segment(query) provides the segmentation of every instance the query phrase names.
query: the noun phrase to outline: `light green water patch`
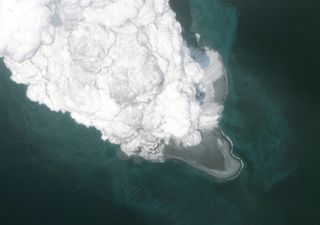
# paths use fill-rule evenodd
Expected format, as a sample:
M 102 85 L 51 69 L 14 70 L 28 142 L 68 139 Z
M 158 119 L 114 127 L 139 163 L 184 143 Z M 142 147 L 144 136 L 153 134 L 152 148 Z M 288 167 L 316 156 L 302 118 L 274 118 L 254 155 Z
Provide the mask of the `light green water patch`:
M 235 8 L 218 0 L 190 0 L 189 12 L 180 17 L 186 19 L 186 24 L 190 24 L 190 15 L 192 15 L 192 31 L 201 34 L 200 45 L 214 47 L 221 53 L 227 68 L 229 83 L 229 91 L 221 124 L 226 135 L 230 137 L 234 145 L 235 151 L 246 163 L 246 168 L 238 178 L 231 183 L 222 185 L 216 184 L 196 170 L 186 167 L 183 163 L 174 161 L 161 164 L 145 162 L 137 164 L 131 160 L 125 161 L 117 159 L 116 152 L 118 147 L 102 141 L 98 132 L 77 124 L 66 114 L 52 112 L 45 107 L 29 101 L 25 94 L 25 87 L 14 83 L 9 78 L 9 74 L 2 63 L 0 67 L 0 98 L 1 156 L 4 163 L 15 165 L 16 170 L 23 169 L 22 164 L 36 164 L 48 171 L 48 176 L 53 176 L 59 184 L 72 190 L 81 188 L 93 190 L 98 195 L 143 212 L 149 224 L 186 224 L 207 225 L 210 220 L 212 224 L 227 225 L 242 224 L 238 204 L 253 207 L 259 206 L 259 200 L 255 191 L 249 187 L 251 183 L 256 183 L 267 190 L 293 171 L 294 165 L 285 152 L 283 146 L 287 139 L 287 121 L 281 114 L 281 104 L 276 102 L 267 95 L 262 84 L 247 73 L 232 64 L 232 44 L 235 39 L 238 16 Z M 183 0 L 175 0 L 180 4 L 186 4 Z M 237 191 L 230 191 L 230 186 L 237 188 Z M 235 194 L 235 198 L 227 197 Z M 81 201 L 73 204 L 83 204 Z M 9 151 L 12 156 L 8 157 Z
M 202 133 L 203 141 L 198 145 L 193 147 L 185 148 L 178 146 L 169 147 L 166 151 L 167 158 L 171 159 L 172 158 L 181 160 L 193 167 L 203 171 L 220 181 L 233 179 L 239 174 L 243 166 L 243 164 L 241 160 L 233 154 L 232 143 L 228 137 L 226 137 L 219 127 L 210 132 L 203 131 Z M 190 5 L 188 1 L 178 0 L 171 0 L 170 5 L 176 14 L 176 18 L 180 23 L 182 27 L 182 35 L 187 44 L 190 49 L 192 57 L 201 64 L 205 59 L 206 52 L 208 53 L 212 50 L 203 50 L 207 47 L 213 47 L 209 45 L 202 46 L 198 41 L 198 38 L 196 34 L 197 31 L 193 30 L 194 22 L 191 8 L 192 4 Z M 220 79 L 214 82 L 213 84 L 215 96 L 214 96 L 216 104 L 223 104 L 227 95 L 228 87 L 227 77 L 225 73 Z M 212 67 L 206 71 L 206 75 L 210 76 L 215 73 L 216 61 L 212 61 Z M 219 53 L 219 63 L 225 64 L 221 60 Z
M 130 209 L 141 212 L 148 224 L 188 224 L 207 225 L 208 220 L 217 221 L 221 224 L 241 224 L 238 210 L 235 205 L 212 192 L 208 178 L 193 168 L 186 167 L 183 163 L 175 161 L 164 163 L 152 163 L 144 161 L 139 164 L 135 163 L 131 160 L 119 160 L 116 154 L 118 147 L 102 141 L 99 132 L 77 124 L 66 114 L 52 112 L 46 107 L 30 101 L 25 95 L 26 87 L 18 85 L 9 79 L 9 72 L 2 63 L 0 67 L 0 115 L 1 133 L 0 137 L 1 151 L 1 156 L 8 165 L 1 164 L 2 167 L 28 171 L 29 167 L 35 167 L 39 170 L 43 171 L 65 190 L 90 190 L 102 198 L 107 199 L 125 206 Z M 82 202 L 76 202 L 72 204 L 85 204 Z M 20 180 L 19 176 L 14 178 Z M 38 183 L 41 188 L 42 183 Z
M 200 1 L 194 0 L 188 0 L 192 17 L 192 21 L 190 30 L 201 35 L 200 41 L 199 45 L 203 47 L 205 46 L 213 48 L 219 52 L 227 65 L 229 58 L 232 48 L 235 37 L 238 20 L 238 13 L 235 7 L 221 0 L 204 0 Z
M 200 45 L 211 47 L 219 51 L 222 56 L 226 68 L 228 80 L 228 95 L 226 100 L 222 118 L 220 123 L 225 134 L 229 136 L 234 145 L 235 154 L 237 154 L 244 159 L 246 165 L 245 172 L 250 174 L 251 178 L 264 189 L 268 190 L 273 187 L 276 183 L 282 180 L 294 171 L 296 165 L 294 159 L 286 152 L 285 147 L 290 137 L 287 121 L 283 115 L 282 104 L 268 94 L 264 86 L 252 72 L 246 71 L 237 63 L 237 59 L 235 54 L 237 50 L 233 48 L 233 44 L 236 39 L 236 32 L 238 21 L 241 16 L 232 4 L 221 0 L 206 0 L 200 1 L 192 0 L 188 0 L 189 6 L 184 8 L 189 8 L 192 22 L 182 22 L 182 24 L 189 24 L 191 32 L 200 34 Z
M 274 185 L 288 176 L 295 170 L 296 166 L 295 160 L 285 148 L 290 140 L 290 132 L 288 126 L 288 121 L 284 118 L 282 108 L 282 103 L 268 96 L 260 82 L 256 79 L 248 74 L 238 73 L 238 77 L 234 77 L 235 86 L 234 95 L 229 97 L 225 105 L 224 118 L 220 123 L 233 141 L 238 153 L 244 158 L 247 163 L 247 172 L 252 176 L 251 180 L 253 180 L 265 190 L 270 190 Z
M 59 169 L 58 163 L 62 168 L 64 164 L 82 165 L 86 164 L 99 165 L 103 166 L 115 160 L 117 147 L 101 140 L 101 136 L 99 132 L 94 129 L 85 127 L 74 122 L 68 114 L 59 113 L 50 111 L 47 107 L 31 101 L 26 97 L 26 87 L 22 85 L 18 85 L 10 80 L 10 72 L 6 69 L 4 64 L 1 61 L 0 70 L 0 90 L 1 112 L 1 128 L 5 127 L 8 129 L 0 135 L 0 139 L 3 147 L 21 145 L 25 146 L 25 150 L 29 152 L 31 158 L 39 163 L 48 168 L 53 167 L 57 170 Z

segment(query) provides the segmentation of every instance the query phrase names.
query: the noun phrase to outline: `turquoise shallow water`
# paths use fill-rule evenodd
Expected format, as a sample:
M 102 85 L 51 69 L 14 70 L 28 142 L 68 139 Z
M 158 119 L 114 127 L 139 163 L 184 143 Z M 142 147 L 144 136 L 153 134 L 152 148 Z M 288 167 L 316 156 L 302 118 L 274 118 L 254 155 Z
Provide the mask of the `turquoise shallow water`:
M 285 225 L 318 224 L 316 219 L 319 185 L 318 176 L 315 171 L 319 170 L 315 143 L 318 125 L 316 117 L 318 111 L 316 85 L 317 81 L 316 56 L 319 49 L 318 38 L 316 4 L 309 0 L 303 4 L 298 1 L 272 1 L 172 0 L 171 4 L 186 32 L 198 32 L 201 36 L 200 45 L 213 47 L 220 52 L 226 64 L 230 88 L 221 123 L 223 129 L 233 142 L 235 151 L 245 162 L 245 168 L 237 179 L 224 184 L 218 183 L 206 175 L 175 161 L 159 164 L 144 162 L 140 164 L 119 160 L 116 155 L 117 147 L 101 141 L 99 132 L 76 124 L 67 115 L 51 112 L 45 107 L 29 101 L 25 95 L 25 87 L 14 84 L 9 78 L 9 73 L 1 63 L 0 68 L 0 220 L 0 224 L 89 224 L 174 225 L 261 225 L 274 224 Z

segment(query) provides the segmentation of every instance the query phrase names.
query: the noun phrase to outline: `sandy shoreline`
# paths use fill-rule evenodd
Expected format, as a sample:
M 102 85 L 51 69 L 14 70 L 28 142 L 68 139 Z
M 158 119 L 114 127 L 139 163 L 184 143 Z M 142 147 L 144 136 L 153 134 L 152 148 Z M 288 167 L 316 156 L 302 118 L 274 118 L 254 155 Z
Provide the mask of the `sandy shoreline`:
M 183 161 L 192 167 L 200 170 L 210 175 L 219 180 L 224 181 L 235 178 L 241 171 L 244 165 L 241 159 L 234 154 L 232 141 L 225 135 L 219 126 L 213 130 L 206 130 L 202 131 L 203 139 L 199 145 L 187 148 L 177 145 L 168 146 L 165 152 L 165 159 L 175 159 Z M 215 91 L 214 98 L 214 102 L 222 105 L 220 113 L 223 109 L 223 104 L 228 93 L 228 84 L 226 71 L 221 58 L 217 53 L 212 50 L 206 49 L 207 57 L 206 61 L 209 61 L 207 73 L 210 76 L 214 77 L 221 76 L 211 84 Z M 203 56 L 199 56 L 201 61 L 203 60 Z
M 166 151 L 166 160 L 175 159 L 180 160 L 186 163 L 192 167 L 200 170 L 210 175 L 219 180 L 229 180 L 235 178 L 241 171 L 243 167 L 243 163 L 242 160 L 233 154 L 233 148 L 232 143 L 229 138 L 225 136 L 220 128 L 219 128 L 214 131 L 215 134 L 220 133 L 221 136 L 216 140 L 222 144 L 214 146 L 215 145 L 208 146 L 208 144 L 212 144 L 212 139 L 210 140 L 211 133 L 206 134 L 202 143 L 197 146 L 185 149 L 179 148 L 175 146 L 169 147 Z

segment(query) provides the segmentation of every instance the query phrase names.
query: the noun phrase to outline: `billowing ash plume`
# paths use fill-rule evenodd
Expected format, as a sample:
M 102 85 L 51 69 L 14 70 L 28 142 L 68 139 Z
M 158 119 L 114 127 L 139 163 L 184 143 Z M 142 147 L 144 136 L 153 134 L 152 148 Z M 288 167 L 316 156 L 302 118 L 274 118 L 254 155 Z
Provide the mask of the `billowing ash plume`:
M 69 112 L 72 118 L 78 123 L 93 127 L 101 131 L 103 139 L 121 145 L 122 151 L 129 155 L 139 155 L 149 160 L 160 161 L 164 160 L 164 147 L 171 142 L 187 147 L 199 144 L 202 140 L 201 131 L 210 130 L 217 126 L 221 106 L 214 102 L 215 91 L 212 83 L 223 75 L 223 67 L 219 59 L 219 54 L 207 49 L 206 55 L 200 63 L 192 57 L 181 36 L 181 28 L 168 4 L 168 0 L 0 0 L 0 55 L 12 73 L 11 77 L 15 82 L 27 85 L 27 95 L 31 100 L 44 104 L 54 111 Z

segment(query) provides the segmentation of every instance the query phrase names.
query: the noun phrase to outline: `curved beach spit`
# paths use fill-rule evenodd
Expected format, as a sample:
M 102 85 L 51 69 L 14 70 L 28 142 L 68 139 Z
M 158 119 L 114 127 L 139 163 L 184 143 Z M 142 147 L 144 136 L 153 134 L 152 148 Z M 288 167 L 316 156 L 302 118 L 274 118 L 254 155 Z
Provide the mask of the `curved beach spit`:
M 177 144 L 173 144 L 167 147 L 165 153 L 166 159 L 177 159 L 182 161 L 193 167 L 206 173 L 221 181 L 233 179 L 239 174 L 243 167 L 243 163 L 242 160 L 233 154 L 233 146 L 231 140 L 226 136 L 218 125 L 213 128 L 208 123 L 208 126 L 202 126 L 202 141 L 199 145 L 188 147 L 184 147 Z M 193 49 L 191 51 L 194 59 L 204 68 L 207 79 L 203 82 L 206 90 L 206 94 L 202 100 L 202 106 L 204 108 L 204 114 L 210 112 L 219 115 L 223 109 L 223 105 L 228 91 L 228 86 L 226 72 L 220 56 L 217 52 L 207 49 L 203 50 Z

